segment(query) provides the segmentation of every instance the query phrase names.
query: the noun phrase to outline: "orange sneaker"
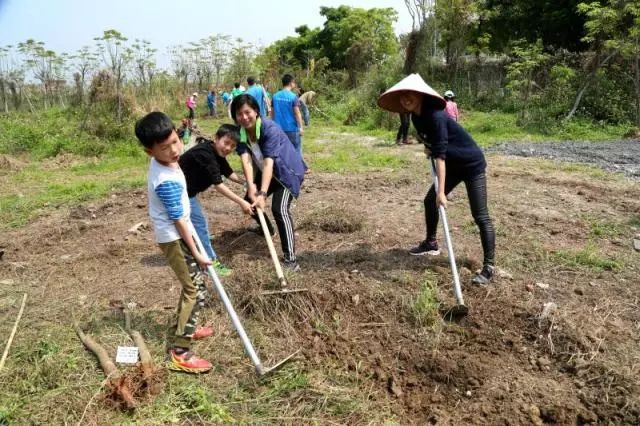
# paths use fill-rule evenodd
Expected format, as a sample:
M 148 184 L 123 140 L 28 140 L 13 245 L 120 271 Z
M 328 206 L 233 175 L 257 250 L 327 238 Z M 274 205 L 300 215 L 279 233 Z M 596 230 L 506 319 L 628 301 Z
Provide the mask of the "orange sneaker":
M 192 336 L 193 341 L 194 340 L 200 340 L 205 338 L 210 337 L 214 334 L 212 327 L 200 326 L 198 326 Z
M 176 371 L 181 371 L 194 374 L 205 373 L 212 369 L 212 364 L 209 362 L 197 356 L 191 351 L 186 351 L 180 354 L 178 354 L 174 348 L 169 351 L 170 359 L 168 365 L 168 369 Z

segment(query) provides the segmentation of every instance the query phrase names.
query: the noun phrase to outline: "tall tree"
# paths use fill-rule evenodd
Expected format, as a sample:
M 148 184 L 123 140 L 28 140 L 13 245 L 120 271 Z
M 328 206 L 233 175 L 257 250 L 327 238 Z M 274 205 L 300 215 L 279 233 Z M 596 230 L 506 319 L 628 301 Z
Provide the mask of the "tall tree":
M 585 28 L 587 33 L 583 41 L 590 43 L 596 51 L 604 52 L 605 58 L 610 58 L 615 55 L 619 55 L 631 64 L 627 76 L 634 86 L 635 108 L 634 121 L 640 128 L 640 3 L 636 0 L 609 0 L 605 5 L 598 2 L 582 3 L 577 7 L 580 13 L 586 16 Z M 577 108 L 580 98 L 578 97 L 570 113 L 567 118 L 571 118 Z
M 215 75 L 215 83 L 216 87 L 220 87 L 222 73 L 229 62 L 229 55 L 231 43 L 231 39 L 230 35 L 214 34 L 200 41 L 206 50 L 208 59 L 209 59 L 211 66 Z
M 582 0 L 480 0 L 478 9 L 480 13 L 480 32 L 491 34 L 491 50 L 501 52 L 508 51 L 511 42 L 523 39 L 530 43 L 535 43 L 539 38 L 545 48 L 562 48 L 572 51 L 582 51 L 587 47 L 581 39 L 584 35 L 584 16 L 578 13 L 577 6 Z
M 37 41 L 33 39 L 29 39 L 18 44 L 18 50 L 24 57 L 26 66 L 36 79 L 41 83 L 43 94 L 43 105 L 47 109 L 49 101 L 49 95 L 52 88 L 51 84 L 57 69 L 62 64 L 62 58 L 53 51 L 45 48 L 45 42 Z
M 77 101 L 80 105 L 84 103 L 84 93 L 86 89 L 86 84 L 91 73 L 97 69 L 99 62 L 99 58 L 98 54 L 90 49 L 88 45 L 83 47 L 70 56 L 71 67 L 76 87 L 76 91 Z
M 189 78 L 194 72 L 194 65 L 192 61 L 192 56 L 188 48 L 179 45 L 169 48 L 169 52 L 171 60 L 171 65 L 175 76 L 182 81 L 183 90 L 186 94 Z
M 126 43 L 128 39 L 115 29 L 104 30 L 103 36 L 94 38 L 98 45 L 98 49 L 106 66 L 108 67 L 115 81 L 116 93 L 116 116 L 119 122 L 122 120 L 122 88 L 126 74 L 127 65 L 131 62 L 131 55 L 127 47 Z
M 137 77 L 142 87 L 146 90 L 150 89 L 153 77 L 155 73 L 156 65 L 155 55 L 158 49 L 153 48 L 149 41 L 141 39 L 135 39 L 134 42 L 128 50 L 128 54 L 131 58 L 135 71 Z
M 370 9 L 354 8 L 346 6 L 340 6 L 336 8 L 328 7 L 321 7 L 320 14 L 326 18 L 323 28 L 316 36 L 323 53 L 330 61 L 332 67 L 339 69 L 347 67 L 347 57 L 349 49 L 353 47 L 351 54 L 357 62 L 365 66 L 381 61 L 389 55 L 397 51 L 398 45 L 393 29 L 393 24 L 397 19 L 397 12 L 391 8 L 374 8 Z

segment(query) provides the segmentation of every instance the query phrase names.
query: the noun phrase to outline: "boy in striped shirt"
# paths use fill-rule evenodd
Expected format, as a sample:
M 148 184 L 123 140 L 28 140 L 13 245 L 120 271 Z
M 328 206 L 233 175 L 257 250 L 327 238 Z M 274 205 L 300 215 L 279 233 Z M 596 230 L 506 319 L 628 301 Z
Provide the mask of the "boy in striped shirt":
M 211 336 L 213 332 L 211 328 L 198 326 L 199 312 L 204 305 L 207 291 L 205 286 L 203 269 L 212 263 L 205 255 L 198 252 L 191 230 L 190 207 L 184 175 L 178 164 L 178 160 L 183 151 L 184 146 L 170 118 L 162 112 L 151 112 L 136 123 L 135 132 L 146 153 L 151 157 L 148 178 L 148 191 L 149 213 L 156 240 L 167 261 L 182 285 L 176 320 L 170 329 L 169 338 L 169 369 L 195 373 L 208 372 L 212 367 L 209 362 L 194 355 L 190 349 L 192 341 Z

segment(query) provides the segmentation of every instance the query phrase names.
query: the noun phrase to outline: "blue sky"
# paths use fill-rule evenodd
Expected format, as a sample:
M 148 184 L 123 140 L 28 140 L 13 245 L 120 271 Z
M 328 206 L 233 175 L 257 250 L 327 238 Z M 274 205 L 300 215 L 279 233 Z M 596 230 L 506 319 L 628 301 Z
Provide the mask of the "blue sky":
M 320 6 L 338 6 L 342 4 L 357 7 L 392 7 L 398 12 L 399 18 L 395 26 L 397 33 L 410 31 L 412 23 L 403 0 L 288 0 L 253 0 L 231 1 L 209 0 L 106 0 L 0 0 L 0 46 L 10 44 L 15 45 L 30 38 L 45 42 L 46 46 L 54 51 L 71 53 L 85 45 L 92 45 L 94 37 L 100 36 L 105 29 L 117 29 L 131 40 L 138 38 L 149 40 L 163 57 L 166 53 L 166 47 L 198 40 L 212 34 L 220 33 L 242 38 L 248 41 L 265 46 L 276 40 L 294 34 L 294 28 L 303 24 L 313 27 L 322 26 L 323 18 L 319 14 Z M 158 57 L 160 65 L 164 65 L 164 58 Z

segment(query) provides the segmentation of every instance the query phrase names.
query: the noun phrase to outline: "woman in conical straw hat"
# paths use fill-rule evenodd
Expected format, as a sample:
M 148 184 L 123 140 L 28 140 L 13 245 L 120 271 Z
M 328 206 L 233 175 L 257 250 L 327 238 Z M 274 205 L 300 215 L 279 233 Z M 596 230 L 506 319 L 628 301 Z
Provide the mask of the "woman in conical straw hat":
M 432 184 L 424 199 L 426 230 L 426 239 L 408 252 L 413 255 L 436 255 L 440 253 L 436 238 L 439 216 L 437 207 L 447 205 L 446 195 L 463 181 L 466 187 L 472 215 L 479 229 L 484 256 L 483 269 L 473 279 L 473 283 L 481 285 L 489 284 L 494 274 L 495 234 L 487 205 L 486 162 L 482 151 L 468 133 L 444 111 L 446 101 L 417 74 L 411 74 L 383 93 L 378 100 L 378 105 L 385 110 L 400 113 L 411 113 L 411 119 L 420 139 L 424 144 L 427 155 L 435 159 L 435 170 L 440 184 L 437 194 Z

